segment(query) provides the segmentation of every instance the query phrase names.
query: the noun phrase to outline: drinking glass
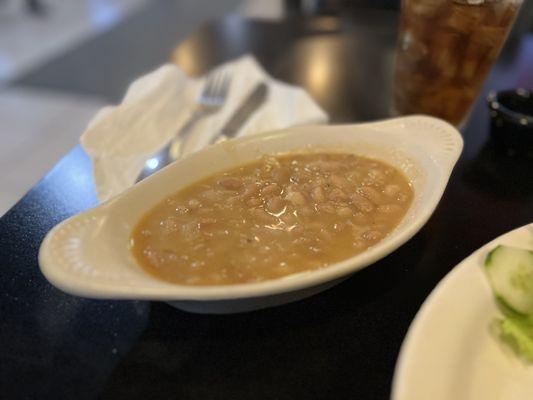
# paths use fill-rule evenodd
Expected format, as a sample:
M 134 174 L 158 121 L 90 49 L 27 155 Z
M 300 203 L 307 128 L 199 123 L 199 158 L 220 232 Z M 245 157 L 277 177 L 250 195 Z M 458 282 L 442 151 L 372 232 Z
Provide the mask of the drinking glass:
M 522 0 L 402 0 L 402 7 L 400 31 L 396 52 L 396 62 L 394 80 L 393 106 L 395 114 L 429 114 L 446 120 L 457 127 L 463 124 L 482 85 L 502 47 L 519 10 Z

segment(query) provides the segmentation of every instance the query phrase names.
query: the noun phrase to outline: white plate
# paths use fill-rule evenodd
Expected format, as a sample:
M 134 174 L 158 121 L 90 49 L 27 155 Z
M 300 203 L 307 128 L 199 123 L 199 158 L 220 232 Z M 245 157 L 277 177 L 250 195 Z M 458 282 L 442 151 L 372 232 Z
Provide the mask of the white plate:
M 387 255 L 413 236 L 426 222 L 438 204 L 463 145 L 461 136 L 455 128 L 445 122 L 431 117 L 413 116 L 365 124 L 336 126 L 301 126 L 220 143 L 188 156 L 172 164 L 102 205 L 63 222 L 49 232 L 40 248 L 39 261 L 43 273 L 52 284 L 67 292 L 86 297 L 167 300 L 177 307 L 191 311 L 217 313 L 235 312 L 262 308 L 297 300 L 333 286 L 353 273 Z M 414 201 L 399 226 L 381 242 L 359 255 L 322 269 L 291 275 L 283 278 L 256 283 L 212 286 L 189 286 L 167 283 L 145 273 L 133 257 L 129 249 L 131 230 L 143 214 L 172 193 L 206 176 L 252 161 L 265 154 L 282 153 L 296 151 L 330 151 L 349 152 L 382 160 L 403 171 L 414 189 Z
M 514 355 L 512 351 L 490 333 L 489 325 L 493 318 L 501 315 L 497 307 L 483 268 L 484 259 L 488 252 L 499 244 L 533 249 L 533 223 L 499 237 L 478 250 L 458 265 L 442 280 L 425 301 L 414 320 L 404 341 L 396 367 L 391 398 L 395 400 L 522 400 L 533 399 L 533 366 L 526 364 Z

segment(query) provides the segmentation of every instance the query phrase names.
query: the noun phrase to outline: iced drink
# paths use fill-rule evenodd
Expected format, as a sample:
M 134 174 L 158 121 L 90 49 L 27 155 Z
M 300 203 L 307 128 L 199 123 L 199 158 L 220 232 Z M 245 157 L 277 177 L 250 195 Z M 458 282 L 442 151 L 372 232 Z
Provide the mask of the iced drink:
M 455 125 L 460 125 L 466 117 L 494 61 L 498 55 L 519 10 L 522 0 L 402 0 L 401 26 L 397 50 L 394 84 L 394 103 L 395 113 L 408 114 L 420 113 L 433 115 L 444 119 Z

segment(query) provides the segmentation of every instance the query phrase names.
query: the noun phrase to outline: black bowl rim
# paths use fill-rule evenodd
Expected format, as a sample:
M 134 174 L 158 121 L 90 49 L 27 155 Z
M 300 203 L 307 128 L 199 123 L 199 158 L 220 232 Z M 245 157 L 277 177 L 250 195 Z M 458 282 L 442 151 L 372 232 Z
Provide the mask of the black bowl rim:
M 515 111 L 514 111 L 507 107 L 502 105 L 499 100 L 500 96 L 508 94 L 518 95 L 522 97 L 533 97 L 533 93 L 528 90 L 521 88 L 512 90 L 494 91 L 490 91 L 487 97 L 487 102 L 491 111 L 495 111 L 501 116 L 505 117 L 512 122 L 520 126 L 533 126 L 533 116 Z

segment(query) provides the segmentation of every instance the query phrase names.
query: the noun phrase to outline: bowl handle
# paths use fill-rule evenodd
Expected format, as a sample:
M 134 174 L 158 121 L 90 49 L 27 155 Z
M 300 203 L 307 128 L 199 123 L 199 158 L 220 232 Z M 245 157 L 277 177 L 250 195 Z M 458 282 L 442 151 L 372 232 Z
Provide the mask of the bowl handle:
M 463 140 L 459 131 L 447 122 L 437 118 L 423 115 L 413 115 L 369 123 L 362 126 L 381 131 L 390 132 L 398 136 L 403 141 L 414 144 L 425 149 L 428 155 L 440 164 L 451 170 L 457 161 L 463 149 Z
M 41 271 L 48 281 L 67 292 L 83 293 L 86 286 L 90 286 L 92 281 L 111 277 L 102 275 L 112 274 L 112 270 L 103 274 L 101 270 L 96 269 L 84 260 L 84 254 L 87 250 L 84 245 L 98 230 L 106 217 L 105 211 L 99 207 L 72 217 L 55 226 L 46 236 L 41 245 L 38 258 Z

